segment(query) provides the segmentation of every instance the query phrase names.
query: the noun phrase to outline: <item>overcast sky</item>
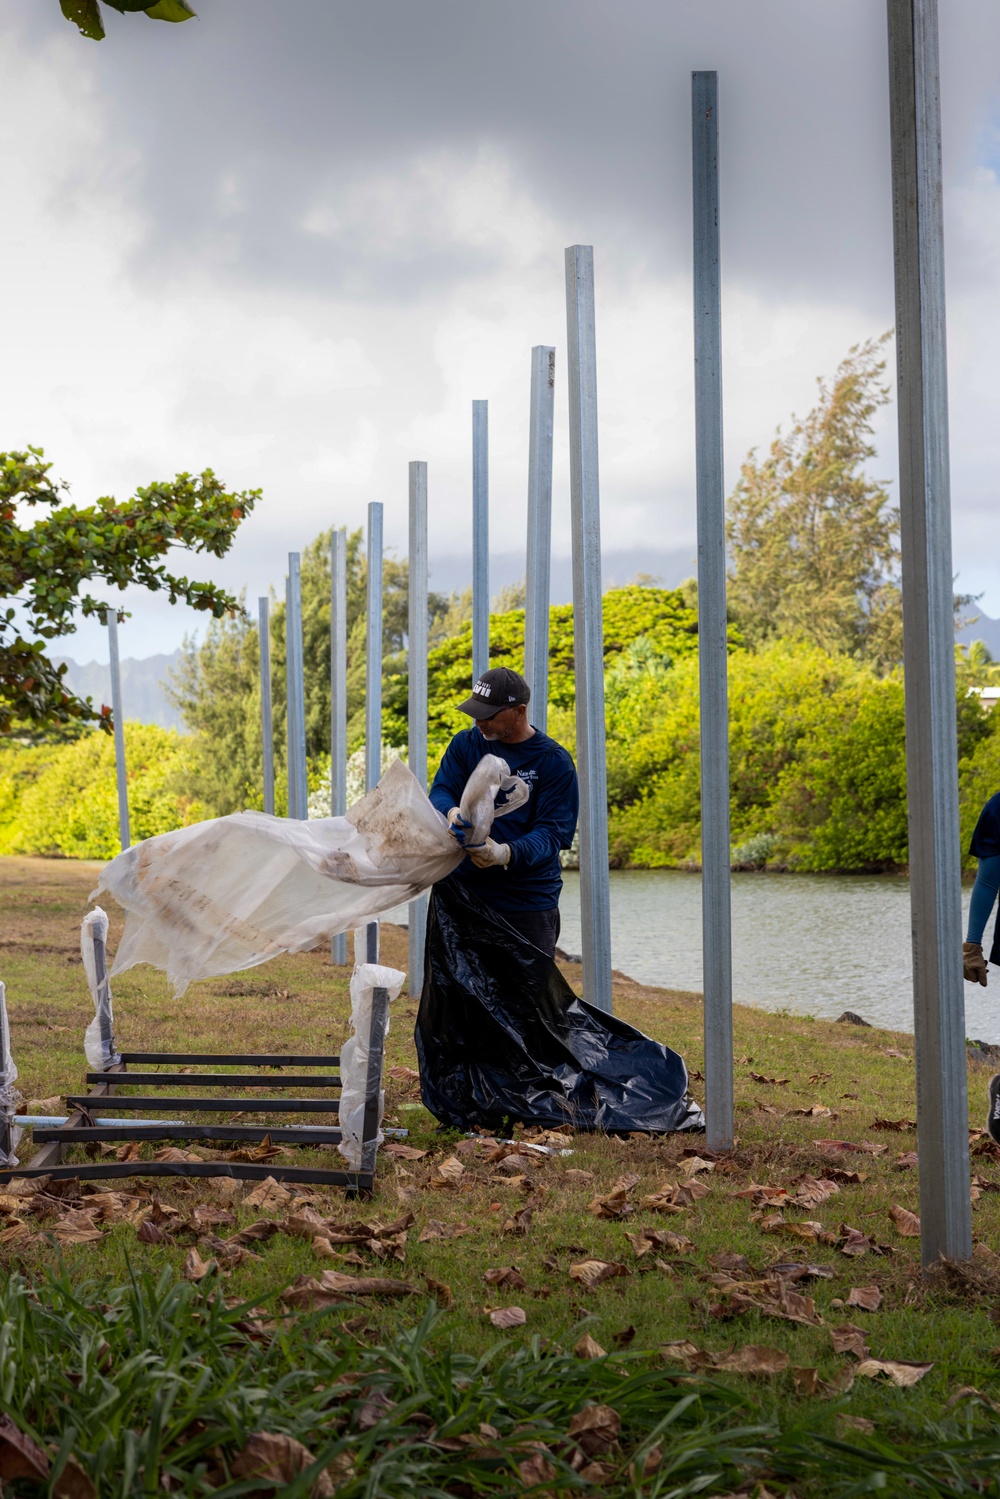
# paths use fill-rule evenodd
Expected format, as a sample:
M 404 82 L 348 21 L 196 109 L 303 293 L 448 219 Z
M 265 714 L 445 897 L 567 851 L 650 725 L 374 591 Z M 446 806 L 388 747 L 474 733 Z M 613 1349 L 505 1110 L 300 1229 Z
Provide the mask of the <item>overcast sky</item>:
M 831 374 L 852 343 L 890 327 L 893 311 L 884 5 L 875 0 L 700 0 L 366 0 L 196 0 L 200 20 L 175 27 L 107 12 L 108 40 L 89 43 L 61 18 L 58 0 L 5 0 L 0 14 L 4 333 L 2 447 L 42 444 L 77 502 L 210 465 L 234 488 L 261 487 L 265 497 L 224 563 L 189 568 L 255 596 L 284 583 L 285 557 L 330 524 L 362 525 L 369 500 L 383 501 L 387 542 L 405 553 L 407 461 L 429 462 L 432 587 L 461 584 L 470 540 L 470 401 L 490 400 L 492 544 L 499 574 L 523 572 L 530 346 L 557 346 L 555 553 L 569 556 L 563 248 L 577 241 L 595 246 L 603 535 L 610 562 L 646 553 L 664 573 L 694 571 L 690 281 L 690 70 L 720 71 L 727 482 L 733 484 L 744 452 L 813 401 L 815 377 Z M 1000 616 L 1000 185 L 1000 9 L 993 0 L 941 0 L 955 562 L 961 586 Z M 136 593 L 121 645 L 128 656 L 169 650 L 201 622 L 186 608 Z M 57 649 L 82 660 L 106 655 L 100 627 L 86 626 Z M 878 474 L 896 475 L 894 412 L 880 423 Z

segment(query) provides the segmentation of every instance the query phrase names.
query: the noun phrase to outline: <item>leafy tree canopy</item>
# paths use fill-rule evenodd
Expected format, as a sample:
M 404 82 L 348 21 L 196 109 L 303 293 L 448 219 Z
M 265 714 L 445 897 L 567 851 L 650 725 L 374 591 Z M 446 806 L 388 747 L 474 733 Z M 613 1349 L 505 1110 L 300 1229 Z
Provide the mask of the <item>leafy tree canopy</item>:
M 830 384 L 819 380 L 819 399 L 812 411 L 786 434 L 779 432 L 764 460 L 750 452 L 728 505 L 727 529 L 731 569 L 729 587 L 730 606 L 750 645 L 760 646 L 777 637 L 805 639 L 826 651 L 853 657 L 884 672 L 902 659 L 902 619 L 898 569 L 898 510 L 890 505 L 886 486 L 866 473 L 863 465 L 875 456 L 872 434 L 875 412 L 889 400 L 882 352 L 889 334 L 852 348 Z
M 195 17 L 196 13 L 185 0 L 156 0 L 152 5 L 146 0 L 104 0 L 105 4 L 122 14 L 141 12 L 155 20 L 178 23 Z M 59 0 L 63 16 L 77 26 L 82 35 L 91 39 L 100 40 L 106 36 L 99 0 Z
M 221 557 L 228 551 L 239 523 L 259 499 L 259 490 L 230 493 L 210 469 L 197 476 L 181 472 L 172 481 L 151 483 L 125 502 L 104 496 L 85 509 L 64 502 L 66 483 L 53 481 L 41 448 L 0 453 L 0 600 L 19 606 L 23 627 L 13 606 L 0 613 L 0 732 L 37 733 L 57 726 L 96 720 L 110 728 L 110 715 L 65 690 L 65 665 L 57 667 L 45 655 L 45 641 L 73 632 L 76 614 L 99 616 L 108 605 L 81 589 L 94 578 L 121 589 L 135 582 L 153 591 L 167 589 L 171 604 L 179 599 L 218 618 L 241 610 L 237 600 L 211 583 L 194 582 L 169 571 L 163 560 L 174 547 Z

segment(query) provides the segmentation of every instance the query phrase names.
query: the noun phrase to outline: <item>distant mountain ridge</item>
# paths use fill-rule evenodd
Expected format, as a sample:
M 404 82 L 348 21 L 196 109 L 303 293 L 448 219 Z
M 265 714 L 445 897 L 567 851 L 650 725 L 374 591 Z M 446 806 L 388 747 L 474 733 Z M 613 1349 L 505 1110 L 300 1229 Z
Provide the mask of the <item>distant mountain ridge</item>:
M 182 654 L 180 648 L 169 654 L 158 654 L 144 658 L 123 658 L 121 662 L 122 697 L 124 718 L 146 724 L 153 724 L 182 731 L 184 727 L 179 712 L 167 698 L 163 685 L 170 669 L 179 663 Z M 53 657 L 57 664 L 67 663 L 66 680 L 71 690 L 79 696 L 92 699 L 96 708 L 111 701 L 109 665 L 93 661 L 82 664 L 68 658 Z
M 995 619 L 981 612 L 974 620 L 956 631 L 956 642 L 967 645 L 976 640 L 982 641 L 995 659 L 1000 659 L 1000 619 Z

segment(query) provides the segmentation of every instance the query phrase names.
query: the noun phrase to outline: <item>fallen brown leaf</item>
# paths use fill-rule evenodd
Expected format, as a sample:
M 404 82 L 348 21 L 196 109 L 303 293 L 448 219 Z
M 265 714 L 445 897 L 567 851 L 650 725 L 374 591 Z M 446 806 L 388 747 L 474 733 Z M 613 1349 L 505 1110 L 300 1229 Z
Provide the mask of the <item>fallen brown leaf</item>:
M 838 1434 L 842 1437 L 851 1433 L 870 1434 L 875 1430 L 874 1424 L 870 1419 L 839 1412 L 836 1417 L 836 1423 Z
M 533 1211 L 531 1207 L 525 1207 L 511 1217 L 507 1218 L 502 1226 L 502 1233 L 518 1236 L 524 1236 L 528 1231 L 531 1225 Z
M 846 1307 L 857 1307 L 866 1311 L 873 1312 L 878 1310 L 882 1301 L 882 1291 L 876 1286 L 852 1287 L 846 1300 Z
M 259 1432 L 250 1437 L 245 1447 L 232 1461 L 230 1470 L 232 1477 L 238 1480 L 260 1478 L 266 1481 L 266 1486 L 252 1491 L 244 1490 L 246 1494 L 269 1495 L 275 1493 L 274 1484 L 287 1486 L 316 1461 L 312 1453 L 294 1438 L 282 1433 Z M 334 1487 L 328 1475 L 322 1471 L 313 1480 L 310 1492 L 312 1499 L 333 1499 Z
M 50 1464 L 44 1449 L 18 1427 L 8 1415 L 0 1413 L 0 1481 L 22 1479 L 41 1481 L 47 1477 Z
M 882 1360 L 868 1358 L 858 1365 L 856 1372 L 858 1376 L 872 1378 L 884 1375 L 895 1385 L 902 1387 L 912 1387 L 934 1367 L 933 1363 L 921 1363 L 908 1361 Z
M 593 1172 L 575 1168 L 564 1171 L 562 1174 L 562 1180 L 569 1184 L 576 1186 L 585 1185 L 590 1185 L 595 1179 Z
M 682 1160 L 681 1165 L 681 1170 L 684 1176 L 690 1177 L 702 1171 L 710 1172 L 715 1170 L 715 1162 L 708 1160 L 696 1155 Z
M 789 1366 L 789 1356 L 784 1351 L 766 1346 L 749 1344 L 726 1355 L 717 1355 L 712 1358 L 711 1366 L 725 1372 L 739 1373 L 754 1376 L 769 1376 L 782 1373 Z
M 197 1283 L 219 1268 L 217 1260 L 213 1258 L 205 1262 L 201 1257 L 196 1248 L 191 1248 L 186 1257 L 182 1272 L 183 1278 Z
M 407 1282 L 390 1278 L 350 1276 L 333 1270 L 326 1270 L 319 1277 L 302 1275 L 280 1297 L 285 1304 L 297 1309 L 317 1310 L 342 1302 L 346 1297 L 361 1296 L 403 1296 L 417 1293 L 417 1287 Z
M 625 1265 L 619 1262 L 606 1262 L 595 1259 L 590 1259 L 569 1267 L 569 1276 L 590 1289 L 608 1280 L 629 1274 Z
M 828 1328 L 833 1349 L 836 1354 L 850 1353 L 859 1360 L 863 1361 L 871 1355 L 866 1340 L 866 1334 L 863 1329 L 851 1324 L 842 1324 Z
M 471 1234 L 475 1231 L 466 1223 L 447 1223 L 434 1219 L 429 1219 L 418 1237 L 418 1242 L 428 1242 L 439 1239 L 451 1239 Z
M 294 1197 L 288 1187 L 269 1176 L 252 1188 L 243 1200 L 243 1206 L 274 1211 L 287 1207 Z
M 522 1308 L 514 1306 L 504 1308 L 484 1309 L 492 1325 L 500 1329 L 505 1330 L 523 1325 L 527 1322 L 526 1314 Z
M 518 1463 L 518 1469 L 522 1486 L 529 1489 L 552 1482 L 556 1475 L 556 1470 L 546 1455 L 549 1451 L 542 1443 L 532 1444 L 540 1448 L 532 1456 Z
M 804 1396 L 814 1396 L 820 1392 L 820 1382 L 817 1369 L 813 1367 L 795 1367 L 791 1370 L 796 1394 Z
M 919 1216 L 898 1205 L 894 1205 L 889 1210 L 889 1215 L 896 1227 L 898 1233 L 903 1237 L 919 1237 L 921 1232 Z
M 916 1121 L 905 1118 L 894 1120 L 876 1118 L 868 1127 L 874 1130 L 893 1132 L 902 1132 L 916 1129 Z
M 387 1076 L 396 1081 L 419 1081 L 419 1072 L 405 1065 L 393 1065 L 387 1069 Z
M 789 1082 L 789 1078 L 781 1078 L 769 1077 L 752 1071 L 748 1074 L 751 1080 L 761 1085 L 776 1086 L 787 1086 Z
M 574 1350 L 576 1356 L 586 1360 L 596 1359 L 606 1357 L 606 1350 L 600 1345 L 588 1334 L 584 1334 L 575 1345 Z
M 414 1161 L 420 1160 L 428 1156 L 428 1151 L 396 1141 L 388 1141 L 381 1147 L 383 1153 L 398 1159 Z
M 166 1146 L 154 1153 L 155 1161 L 170 1163 L 190 1163 L 202 1161 L 204 1157 L 196 1152 L 173 1146 Z
M 436 1168 L 430 1178 L 428 1185 L 433 1190 L 446 1190 L 455 1188 L 465 1173 L 465 1168 L 457 1156 L 452 1155 L 441 1162 Z
M 56 1499 L 97 1499 L 97 1491 L 93 1481 L 76 1457 L 70 1454 L 62 1470 L 54 1481 L 52 1487 L 52 1492 Z
M 505 1266 L 486 1270 L 484 1277 L 487 1284 L 518 1290 L 527 1289 L 527 1283 L 516 1266 Z
M 454 1296 L 450 1286 L 425 1274 L 424 1279 L 428 1290 L 436 1301 L 439 1308 L 443 1310 L 451 1308 L 454 1304 Z

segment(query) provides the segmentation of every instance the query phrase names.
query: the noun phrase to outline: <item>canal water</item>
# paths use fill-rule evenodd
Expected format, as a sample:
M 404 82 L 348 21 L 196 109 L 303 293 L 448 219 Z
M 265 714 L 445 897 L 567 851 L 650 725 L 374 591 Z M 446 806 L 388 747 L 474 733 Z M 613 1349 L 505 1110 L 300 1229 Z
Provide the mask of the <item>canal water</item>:
M 909 887 L 905 877 L 741 874 L 732 875 L 734 998 L 752 1005 L 835 1018 L 849 1008 L 873 1024 L 906 1031 L 913 1030 L 911 975 Z M 701 883 L 699 874 L 665 871 L 611 871 L 612 958 L 614 967 L 643 983 L 687 990 L 701 990 Z M 1000 970 L 990 970 L 990 988 L 965 984 L 966 1036 L 1000 1044 Z M 567 870 L 561 907 L 563 951 L 580 951 L 579 875 Z M 968 908 L 970 885 L 963 887 L 963 920 Z

